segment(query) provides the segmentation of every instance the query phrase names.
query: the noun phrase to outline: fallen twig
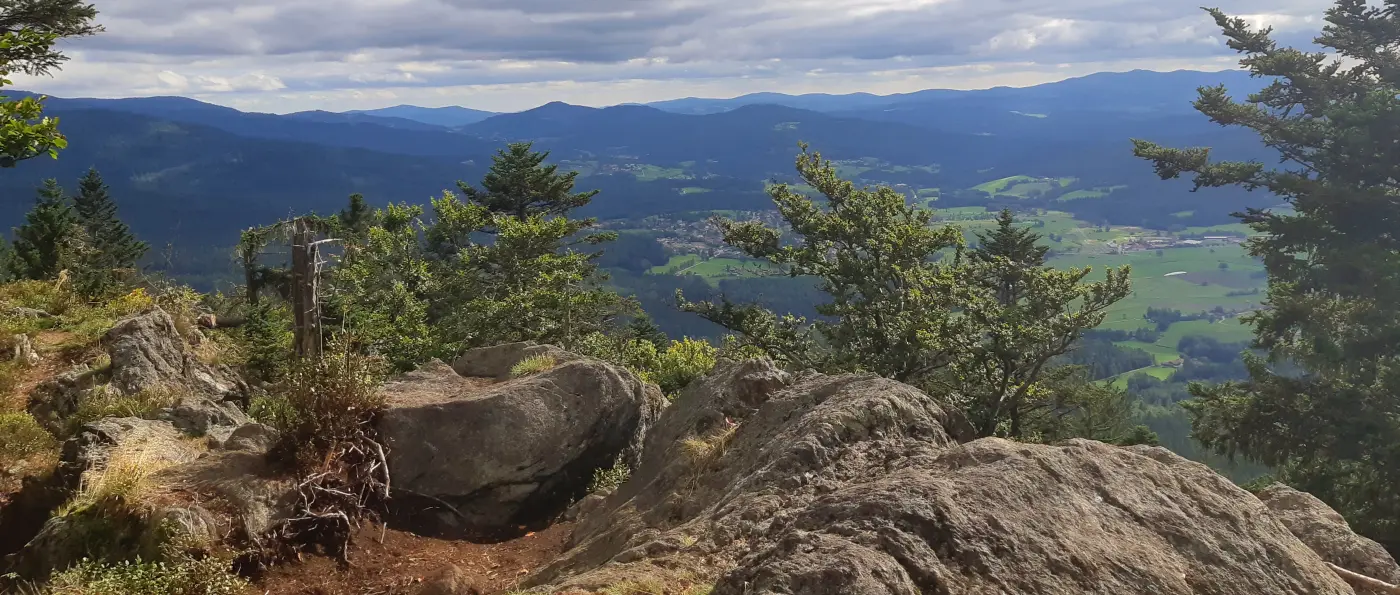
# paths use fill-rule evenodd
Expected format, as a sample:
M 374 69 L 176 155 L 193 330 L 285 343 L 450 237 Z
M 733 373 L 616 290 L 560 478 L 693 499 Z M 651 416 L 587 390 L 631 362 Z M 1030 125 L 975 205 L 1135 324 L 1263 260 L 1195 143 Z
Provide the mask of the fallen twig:
M 1329 562 L 1325 562 L 1328 567 L 1341 578 L 1346 581 L 1357 587 L 1364 587 L 1376 591 L 1393 595 L 1400 595 L 1400 586 L 1395 585 L 1342 568 Z

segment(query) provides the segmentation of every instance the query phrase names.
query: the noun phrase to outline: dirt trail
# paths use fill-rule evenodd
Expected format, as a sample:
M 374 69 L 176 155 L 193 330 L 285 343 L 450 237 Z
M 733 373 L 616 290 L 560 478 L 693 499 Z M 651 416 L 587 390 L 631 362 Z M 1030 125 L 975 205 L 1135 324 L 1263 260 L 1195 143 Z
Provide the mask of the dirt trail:
M 389 528 L 381 534 L 382 526 L 366 524 L 355 537 L 350 556 L 351 568 L 341 570 L 332 558 L 307 555 L 300 561 L 276 566 L 255 585 L 254 592 L 267 595 L 409 595 L 415 593 L 425 578 L 452 563 L 477 581 L 489 594 L 507 592 L 515 587 L 524 576 L 547 563 L 561 553 L 572 530 L 571 524 L 555 525 L 543 531 L 500 543 L 486 544 L 423 537 Z

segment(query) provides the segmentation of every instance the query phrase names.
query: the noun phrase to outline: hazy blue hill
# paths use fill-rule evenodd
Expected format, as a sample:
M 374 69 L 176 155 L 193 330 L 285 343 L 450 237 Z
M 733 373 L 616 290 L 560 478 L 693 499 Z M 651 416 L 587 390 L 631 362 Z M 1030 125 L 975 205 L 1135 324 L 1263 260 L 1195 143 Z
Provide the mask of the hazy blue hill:
M 411 130 L 448 131 L 447 127 L 404 118 L 348 112 L 342 113 L 319 110 L 285 113 L 285 117 L 325 123 L 352 124 L 362 123 Z
M 400 105 L 391 107 L 368 110 L 353 110 L 344 113 L 351 114 L 360 114 L 381 117 L 404 119 L 432 125 L 452 128 L 476 123 L 496 114 L 492 112 L 454 106 L 431 108 L 421 107 L 409 105 Z
M 362 192 L 374 202 L 403 201 L 422 202 L 461 179 L 478 179 L 485 169 L 448 160 L 279 140 L 242 137 L 212 127 L 156 119 L 143 115 L 107 110 L 65 110 L 60 122 L 71 143 L 58 160 L 39 158 L 0 173 L 0 219 L 6 229 L 18 224 L 33 202 L 33 190 L 44 178 L 55 177 L 71 189 L 86 168 L 96 166 L 110 185 L 126 219 L 139 233 L 159 245 L 170 239 L 185 245 L 232 245 L 240 229 L 310 210 L 326 213 L 341 208 L 350 192 Z
M 384 126 L 379 123 L 348 121 L 342 122 L 320 121 L 314 118 L 247 112 L 184 98 L 155 97 L 123 99 L 73 99 L 51 98 L 47 102 L 49 114 L 62 117 L 65 112 L 77 109 L 97 109 L 143 115 L 165 120 L 212 127 L 245 137 L 302 142 L 345 148 L 358 148 L 410 155 L 433 156 L 467 156 L 489 153 L 491 146 L 482 140 L 445 129 L 412 129 Z
M 770 104 L 818 111 L 870 116 L 889 111 L 906 111 L 915 107 L 943 104 L 962 108 L 991 103 L 1001 110 L 1018 110 L 1032 114 L 1064 110 L 1113 112 L 1188 111 L 1199 87 L 1225 83 L 1229 88 L 1249 92 L 1261 88 L 1264 84 L 1241 71 L 1202 72 L 1198 71 L 1159 72 L 1136 70 L 1122 73 L 1100 73 L 1027 87 L 998 87 L 981 90 L 931 89 L 901 94 L 875 95 L 869 93 L 792 95 L 777 93 L 753 93 L 729 99 L 690 98 L 656 102 L 647 105 L 676 113 L 699 114 L 717 113 L 748 105 Z

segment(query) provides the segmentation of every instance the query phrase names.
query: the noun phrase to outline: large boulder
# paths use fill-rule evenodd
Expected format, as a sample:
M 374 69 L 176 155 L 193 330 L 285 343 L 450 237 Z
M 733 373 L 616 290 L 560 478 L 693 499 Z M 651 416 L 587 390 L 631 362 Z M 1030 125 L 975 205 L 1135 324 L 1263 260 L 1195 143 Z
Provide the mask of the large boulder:
M 713 584 L 716 595 L 759 594 L 1081 593 L 1232 594 L 1281 593 L 1343 594 L 1352 592 L 1317 555 L 1280 525 L 1258 499 L 1206 468 L 1159 448 L 1122 448 L 1081 440 L 1050 446 L 986 439 L 972 441 L 964 416 L 912 387 L 873 376 L 786 375 L 766 362 L 721 363 L 710 375 L 686 388 L 648 436 L 643 464 L 618 491 L 582 511 L 568 552 L 526 582 L 546 592 L 592 591 L 632 581 L 676 586 Z
M 658 390 L 624 369 L 596 360 L 572 356 L 553 368 L 534 375 L 498 383 L 461 376 L 445 363 L 432 362 L 383 386 L 388 405 L 377 426 L 387 448 L 392 485 L 404 495 L 419 495 L 450 506 L 456 511 L 435 521 L 466 528 L 497 528 L 543 521 L 563 511 L 571 501 L 583 495 L 596 469 L 610 467 L 620 457 L 631 464 L 640 459 L 642 438 L 666 402 Z M 515 362 L 487 350 L 495 366 L 509 368 Z
M 1400 567 L 1384 547 L 1374 541 L 1354 533 L 1343 517 L 1316 497 L 1281 484 L 1275 484 L 1257 493 L 1258 497 L 1275 517 L 1291 532 L 1326 561 L 1348 570 L 1392 584 L 1400 584 Z M 1383 595 L 1382 591 L 1359 589 L 1357 593 Z

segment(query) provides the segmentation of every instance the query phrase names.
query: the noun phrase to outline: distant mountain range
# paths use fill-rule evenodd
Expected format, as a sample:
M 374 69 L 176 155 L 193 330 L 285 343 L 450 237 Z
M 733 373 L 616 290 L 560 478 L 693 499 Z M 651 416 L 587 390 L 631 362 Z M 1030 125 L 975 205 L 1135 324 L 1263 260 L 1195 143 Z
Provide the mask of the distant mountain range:
M 0 217 L 13 227 L 32 203 L 32 189 L 48 176 L 70 184 L 90 165 L 101 169 L 133 226 L 154 243 L 232 245 L 239 229 L 299 212 L 337 210 L 350 192 L 363 192 L 372 202 L 423 201 L 460 180 L 478 182 L 493 152 L 508 141 L 531 140 L 566 166 L 582 171 L 581 186 L 603 190 L 588 211 L 600 217 L 624 217 L 666 212 L 765 207 L 764 180 L 790 180 L 798 141 L 808 142 L 827 157 L 852 163 L 843 171 L 867 181 L 952 190 L 1015 174 L 1079 178 L 1087 183 L 1165 189 L 1146 164 L 1130 156 L 1129 137 L 1214 146 L 1228 156 L 1266 156 L 1249 136 L 1214 125 L 1190 106 L 1199 86 L 1223 83 L 1238 94 L 1258 89 L 1264 83 L 1237 72 L 1132 72 L 1090 76 L 1022 89 L 1000 88 L 975 91 L 930 90 L 889 96 L 756 94 L 732 99 L 683 99 L 653 104 L 592 108 L 555 102 L 519 113 L 496 114 L 463 108 L 422 108 L 407 106 L 341 113 L 312 111 L 281 115 L 246 112 L 179 97 L 116 99 L 49 99 L 48 113 L 59 117 L 71 144 L 58 160 L 37 159 L 0 173 Z

